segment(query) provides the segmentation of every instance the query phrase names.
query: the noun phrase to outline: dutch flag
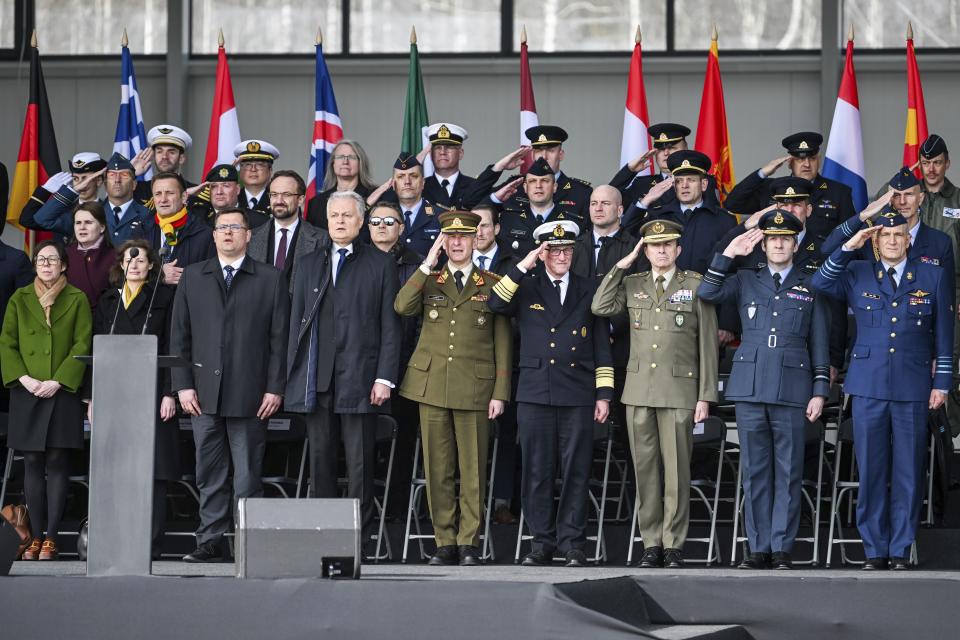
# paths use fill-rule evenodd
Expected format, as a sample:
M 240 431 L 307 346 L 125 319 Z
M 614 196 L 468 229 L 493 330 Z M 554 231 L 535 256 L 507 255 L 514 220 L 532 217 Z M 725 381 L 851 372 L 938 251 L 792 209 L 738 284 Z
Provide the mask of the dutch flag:
M 847 43 L 845 65 L 832 123 L 822 171 L 823 176 L 847 185 L 851 188 L 853 202 L 856 210 L 861 211 L 867 206 L 868 201 L 857 85 L 853 62 L 853 41 L 852 33 Z
M 137 86 L 132 59 L 128 46 L 124 43 L 121 54 L 121 98 L 113 150 L 132 160 L 136 154 L 147 147 L 147 143 L 140 98 Z M 152 167 L 143 175 L 138 177 L 138 181 L 149 181 L 152 177 Z
M 343 137 L 342 123 L 339 114 L 331 79 L 323 55 L 319 32 L 316 47 L 316 89 L 315 118 L 313 127 L 311 152 L 307 178 L 307 200 L 321 192 L 328 160 L 335 146 Z

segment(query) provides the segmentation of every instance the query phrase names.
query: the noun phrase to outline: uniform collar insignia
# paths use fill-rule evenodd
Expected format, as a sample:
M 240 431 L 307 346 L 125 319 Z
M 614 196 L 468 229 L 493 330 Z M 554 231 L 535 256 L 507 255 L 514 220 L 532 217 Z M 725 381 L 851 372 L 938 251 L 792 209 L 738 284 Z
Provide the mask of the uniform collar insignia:
M 471 278 L 475 285 L 479 287 L 484 285 L 484 280 L 482 276 L 478 271 L 474 270 L 472 273 Z
M 827 190 L 828 188 L 827 184 L 826 183 L 822 183 L 819 187 L 819 190 Z
M 907 280 L 911 280 L 913 279 L 913 275 L 911 271 L 907 271 L 906 274 L 906 278 Z
M 438 275 L 436 280 L 438 284 L 442 284 L 441 285 L 445 283 L 447 278 L 447 273 L 445 270 L 438 274 Z

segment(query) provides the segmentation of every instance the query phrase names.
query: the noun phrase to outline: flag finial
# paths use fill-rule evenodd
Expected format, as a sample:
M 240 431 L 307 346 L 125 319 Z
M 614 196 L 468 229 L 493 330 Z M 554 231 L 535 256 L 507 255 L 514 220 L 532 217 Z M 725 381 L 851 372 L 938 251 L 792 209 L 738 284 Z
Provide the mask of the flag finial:
M 37 48 L 38 46 L 37 31 L 34 27 L 31 38 L 31 42 L 30 44 L 32 48 Z
M 525 24 L 523 24 L 521 29 L 521 33 L 520 38 L 521 44 L 526 44 L 527 42 L 527 34 L 525 26 Z
M 128 47 L 129 43 L 129 41 L 126 28 L 124 26 L 121 42 L 121 46 L 124 47 Z
M 318 25 L 315 42 L 317 46 L 322 45 L 323 38 L 322 35 L 322 30 L 320 26 L 319 27 Z
M 715 43 L 718 39 L 718 30 L 715 22 L 712 27 L 712 31 L 711 40 Z
M 853 43 L 855 35 L 853 22 L 851 23 L 848 30 L 848 41 Z
M 415 26 L 412 26 L 411 29 L 410 40 L 410 44 L 412 45 L 416 45 L 417 43 L 417 37 L 416 33 Z
M 635 42 L 636 44 L 640 44 L 642 39 L 640 25 L 638 24 L 636 28 L 635 37 Z
M 223 33 L 222 28 L 220 28 L 218 38 L 218 47 L 223 48 L 225 44 L 225 42 Z
M 910 41 L 913 40 L 913 32 L 912 21 L 908 21 L 906 36 L 906 40 Z

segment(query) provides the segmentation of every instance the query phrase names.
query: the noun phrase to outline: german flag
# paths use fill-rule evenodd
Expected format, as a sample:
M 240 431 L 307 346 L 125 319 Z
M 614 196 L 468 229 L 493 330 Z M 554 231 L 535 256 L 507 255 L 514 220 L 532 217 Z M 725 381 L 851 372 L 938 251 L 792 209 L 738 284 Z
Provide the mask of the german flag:
M 36 31 L 34 31 L 31 42 L 30 90 L 23 131 L 5 220 L 22 230 L 19 221 L 20 213 L 37 188 L 51 176 L 61 171 L 59 155 L 37 45 Z

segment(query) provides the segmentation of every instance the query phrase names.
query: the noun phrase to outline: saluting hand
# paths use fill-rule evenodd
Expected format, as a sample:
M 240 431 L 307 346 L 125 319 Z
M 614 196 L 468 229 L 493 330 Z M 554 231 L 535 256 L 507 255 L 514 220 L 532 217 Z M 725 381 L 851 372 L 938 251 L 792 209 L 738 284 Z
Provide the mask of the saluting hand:
M 147 147 L 138 152 L 130 161 L 134 168 L 135 174 L 138 177 L 146 174 L 150 167 L 152 156 L 152 147 Z
M 761 172 L 768 177 L 772 176 L 775 172 L 793 157 L 788 154 L 788 155 L 777 158 L 769 162 L 761 168 Z
M 531 146 L 522 146 L 511 152 L 496 162 L 492 167 L 494 171 L 501 172 L 505 170 L 512 170 L 520 167 L 525 157 L 531 150 Z
M 642 250 L 644 240 L 642 236 L 631 252 L 619 260 L 615 265 L 618 269 L 625 270 L 630 268 L 634 263 Z
M 544 261 L 548 248 L 547 243 L 544 243 L 531 250 L 526 257 L 517 265 L 525 271 L 529 271 L 535 267 L 538 261 Z
M 443 248 L 445 237 L 444 233 L 440 233 L 426 256 L 423 264 L 425 264 L 430 270 L 435 269 L 439 261 L 440 254 Z
M 502 203 L 510 199 L 516 192 L 523 181 L 523 177 L 519 177 L 507 183 L 493 194 L 498 201 Z
M 418 161 L 423 164 L 425 157 L 430 153 L 431 147 L 431 143 L 427 142 L 416 156 Z
M 860 230 L 842 246 L 845 250 L 852 251 L 858 249 L 864 246 L 867 240 L 875 239 L 882 227 L 878 225 L 876 226 L 868 227 Z
M 674 180 L 673 176 L 671 175 L 663 180 L 655 184 L 641 200 L 640 204 L 645 209 L 649 208 L 650 205 L 664 195 L 668 191 L 673 188 Z
M 651 148 L 639 156 L 628 163 L 628 168 L 633 172 L 638 172 L 643 169 L 649 160 L 656 152 L 656 148 Z
M 745 232 L 733 239 L 723 252 L 723 255 L 729 258 L 733 258 L 739 256 L 746 256 L 750 254 L 763 237 L 762 231 L 756 228 Z
M 889 203 L 894 193 L 892 189 L 890 189 L 876 200 L 868 204 L 866 208 L 858 214 L 861 221 L 865 222 L 871 219 L 879 213 L 881 209 Z
M 750 215 L 744 223 L 744 228 L 748 230 L 753 229 L 757 227 L 761 218 L 767 213 L 777 208 L 778 204 L 774 203 Z
M 385 192 L 393 187 L 393 179 L 392 177 L 387 180 L 367 197 L 366 203 L 369 207 L 376 203 Z
M 84 174 L 74 174 L 73 179 L 73 189 L 78 192 L 85 190 L 88 186 L 106 173 L 106 168 L 105 168 L 95 172 Z

